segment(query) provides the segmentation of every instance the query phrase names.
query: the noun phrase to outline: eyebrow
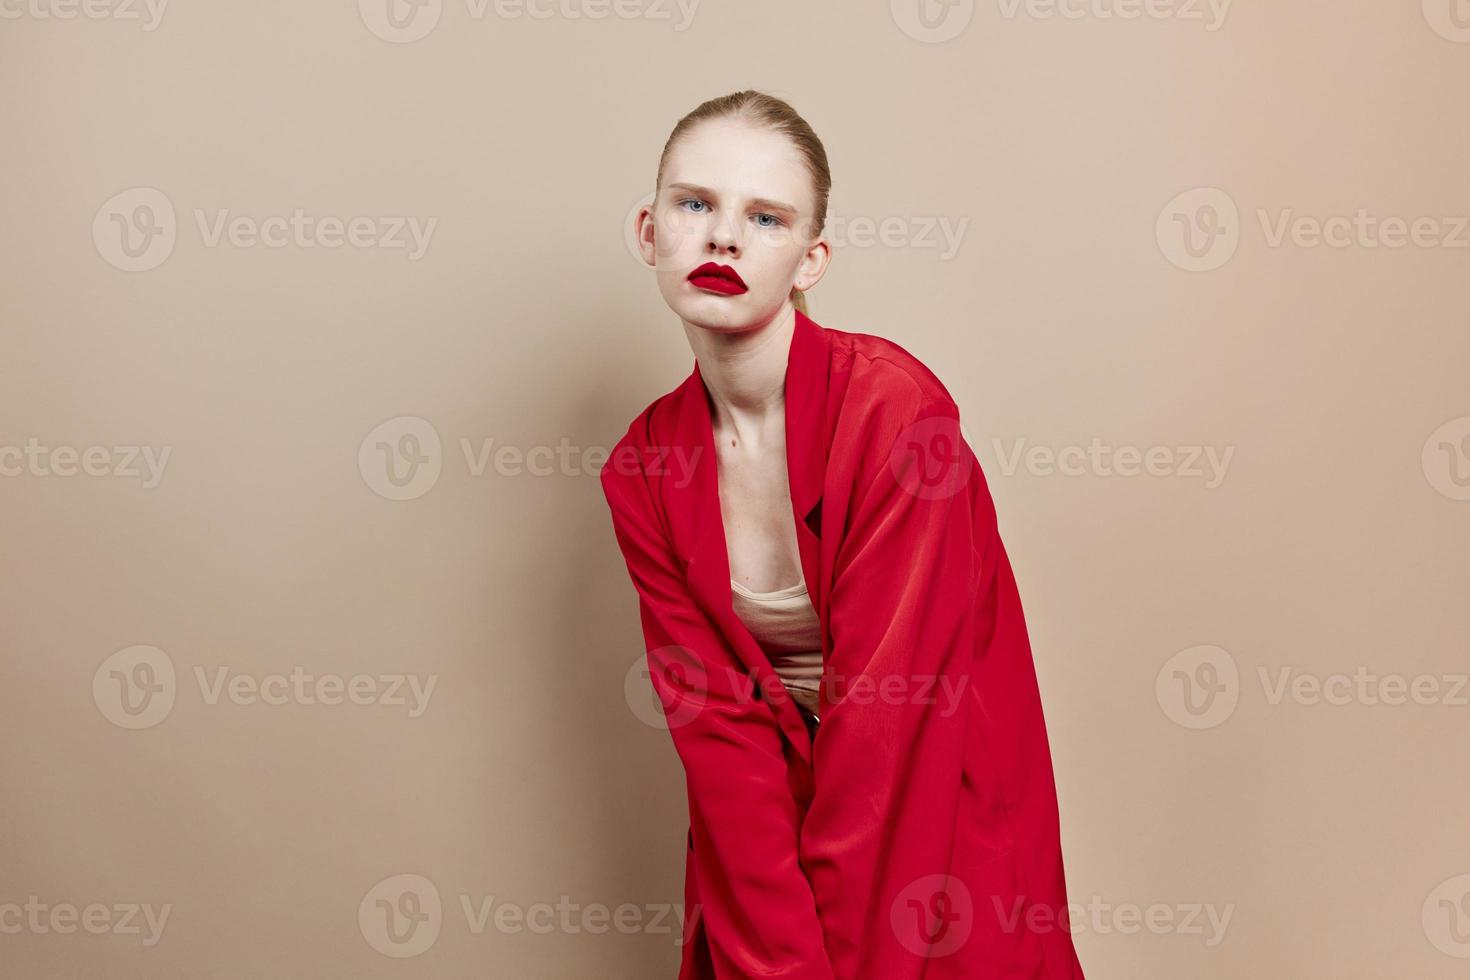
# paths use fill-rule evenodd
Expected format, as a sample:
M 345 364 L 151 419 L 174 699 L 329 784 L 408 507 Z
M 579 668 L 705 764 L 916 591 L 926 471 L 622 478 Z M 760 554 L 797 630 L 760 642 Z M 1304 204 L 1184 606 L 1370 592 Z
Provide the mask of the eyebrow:
M 798 212 L 794 205 L 768 198 L 756 198 L 751 201 L 752 206 L 774 211 L 779 211 L 794 215 Z M 669 189 L 683 189 L 707 197 L 718 197 L 717 193 L 710 189 L 699 185 L 682 182 L 668 184 Z

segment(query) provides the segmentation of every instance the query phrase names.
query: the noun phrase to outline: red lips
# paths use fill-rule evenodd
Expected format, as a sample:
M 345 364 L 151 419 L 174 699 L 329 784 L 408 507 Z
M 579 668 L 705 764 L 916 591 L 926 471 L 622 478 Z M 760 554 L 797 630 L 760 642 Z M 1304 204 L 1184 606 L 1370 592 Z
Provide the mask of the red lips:
M 706 262 L 694 270 L 688 277 L 688 281 L 699 288 L 727 295 L 736 295 L 746 292 L 748 288 L 737 272 L 731 267 L 711 262 Z

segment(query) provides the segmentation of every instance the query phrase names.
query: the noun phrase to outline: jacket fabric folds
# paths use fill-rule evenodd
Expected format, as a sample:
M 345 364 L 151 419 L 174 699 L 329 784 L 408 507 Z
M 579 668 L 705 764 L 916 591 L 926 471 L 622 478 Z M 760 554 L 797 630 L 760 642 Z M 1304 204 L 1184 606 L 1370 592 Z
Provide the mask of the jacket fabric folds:
M 801 565 L 822 627 L 824 668 L 818 727 L 813 735 L 752 635 L 733 611 L 709 397 L 699 370 L 638 414 L 600 473 L 616 537 L 638 596 L 650 678 L 685 773 L 689 806 L 681 980 L 777 977 L 792 980 L 1083 980 L 1068 924 L 1056 792 L 1043 713 L 1019 595 L 982 469 L 961 433 L 957 406 L 936 376 L 900 346 L 877 336 L 825 328 L 797 310 L 784 383 L 788 473 Z

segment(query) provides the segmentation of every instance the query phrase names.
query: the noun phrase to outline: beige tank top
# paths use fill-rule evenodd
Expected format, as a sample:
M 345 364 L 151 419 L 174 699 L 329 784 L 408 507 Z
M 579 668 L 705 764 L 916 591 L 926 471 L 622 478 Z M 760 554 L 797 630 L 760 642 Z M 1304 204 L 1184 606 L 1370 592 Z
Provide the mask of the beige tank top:
M 759 644 L 795 702 L 816 719 L 819 706 L 818 694 L 822 673 L 822 660 L 820 622 L 811 600 L 804 580 L 785 588 L 771 592 L 753 592 L 732 579 L 732 607 Z

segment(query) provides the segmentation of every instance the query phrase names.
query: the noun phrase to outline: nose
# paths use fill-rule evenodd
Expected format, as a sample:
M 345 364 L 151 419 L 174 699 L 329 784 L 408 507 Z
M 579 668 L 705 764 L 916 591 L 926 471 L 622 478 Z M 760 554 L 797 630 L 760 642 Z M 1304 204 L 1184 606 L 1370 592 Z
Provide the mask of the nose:
M 733 256 L 738 256 L 742 245 L 736 224 L 725 210 L 710 229 L 710 238 L 708 244 L 709 251 L 713 253 L 727 253 Z

